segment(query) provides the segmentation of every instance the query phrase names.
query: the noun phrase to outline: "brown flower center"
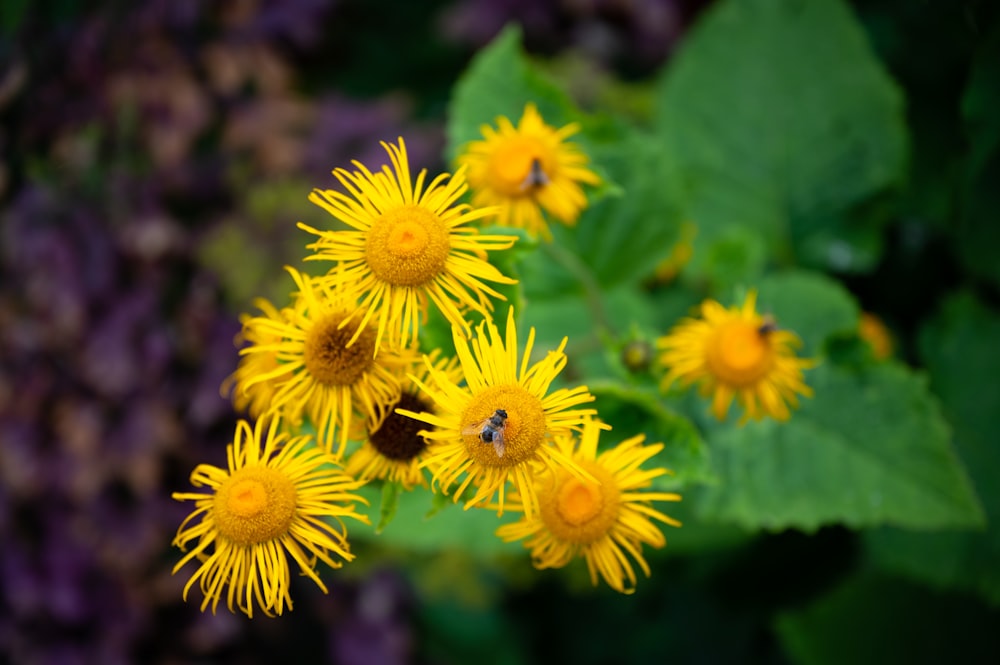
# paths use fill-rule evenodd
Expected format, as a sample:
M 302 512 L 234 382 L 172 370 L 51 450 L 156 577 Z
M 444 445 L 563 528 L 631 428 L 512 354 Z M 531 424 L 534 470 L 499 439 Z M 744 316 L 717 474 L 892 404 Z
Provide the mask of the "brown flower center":
M 426 425 L 420 421 L 398 414 L 393 409 L 384 420 L 379 428 L 370 434 L 369 441 L 382 456 L 395 461 L 410 461 L 420 454 L 426 447 L 426 443 L 419 431 L 426 429 Z M 429 404 L 420 398 L 404 391 L 395 407 L 419 413 L 431 410 Z
M 304 353 L 304 362 L 307 370 L 316 381 L 329 385 L 353 385 L 374 365 L 376 330 L 369 328 L 364 329 L 353 345 L 347 346 L 354 331 L 351 327 L 339 328 L 340 323 L 345 319 L 344 315 L 329 315 L 316 320 L 306 335 Z

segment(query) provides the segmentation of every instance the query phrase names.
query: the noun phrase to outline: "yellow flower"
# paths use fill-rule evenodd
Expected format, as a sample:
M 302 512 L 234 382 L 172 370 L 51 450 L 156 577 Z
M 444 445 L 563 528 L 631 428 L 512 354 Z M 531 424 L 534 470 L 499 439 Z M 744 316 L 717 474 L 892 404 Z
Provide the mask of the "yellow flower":
M 194 487 L 209 487 L 211 493 L 173 493 L 175 500 L 196 502 L 194 510 L 180 526 L 173 543 L 187 554 L 174 566 L 173 574 L 195 558 L 201 564 L 185 585 L 183 594 L 185 601 L 189 590 L 198 580 L 203 593 L 202 612 L 211 603 L 213 614 L 224 594 L 230 611 L 238 609 L 252 617 L 255 604 L 271 617 L 293 607 L 290 595 L 291 567 L 289 556 L 324 592 L 328 591 L 315 570 L 318 561 L 335 568 L 352 559 L 342 518 L 348 517 L 367 523 L 369 518 L 355 511 L 354 502 L 365 500 L 349 492 L 362 484 L 345 475 L 327 453 L 312 444 L 310 435 L 290 438 L 280 429 L 280 419 L 272 418 L 266 430 L 260 420 L 253 429 L 246 421 L 239 421 L 227 451 L 228 470 L 202 463 L 190 476 Z
M 868 343 L 876 360 L 884 360 L 892 356 L 893 350 L 893 343 L 891 334 L 881 319 L 873 314 L 866 312 L 862 312 L 860 317 L 858 333 L 860 337 Z
M 585 386 L 548 392 L 551 383 L 568 361 L 563 351 L 566 342 L 529 367 L 535 331 L 531 328 L 522 360 L 518 360 L 517 338 L 512 307 L 508 314 L 505 342 L 492 320 L 482 321 L 471 345 L 458 328 L 453 328 L 454 341 L 466 384 L 461 386 L 445 373 L 430 366 L 429 359 L 425 358 L 430 380 L 425 382 L 413 377 L 414 382 L 437 406 L 437 413 L 396 409 L 400 413 L 431 425 L 436 429 L 424 432 L 430 447 L 422 464 L 432 471 L 434 480 L 446 493 L 461 475 L 466 474 L 454 494 L 455 501 L 471 485 L 476 488 L 475 495 L 466 502 L 466 508 L 484 503 L 499 491 L 498 510 L 503 511 L 505 486 L 509 479 L 521 494 L 525 513 L 536 513 L 532 478 L 541 467 L 566 466 L 571 472 L 585 475 L 568 456 L 550 444 L 552 436 L 579 428 L 587 417 L 596 414 L 595 410 L 571 408 L 594 400 Z M 503 434 L 503 447 L 483 442 L 483 429 L 500 410 L 505 414 L 499 427 Z
M 300 223 L 299 227 L 318 236 L 318 240 L 308 246 L 316 252 L 306 259 L 339 261 L 346 281 L 356 283 L 363 297 L 350 316 L 361 314 L 354 337 L 358 337 L 372 319 L 377 319 L 376 345 L 387 333 L 402 348 L 417 335 L 419 314 L 426 314 L 429 299 L 451 323 L 469 329 L 462 310 L 473 309 L 486 317 L 493 307 L 488 297 L 505 298 L 483 282 L 510 284 L 516 283 L 487 262 L 487 250 L 510 249 L 517 237 L 502 235 L 480 235 L 469 223 L 496 214 L 496 210 L 454 204 L 467 188 L 463 170 L 450 177 L 442 173 L 425 186 L 426 170 L 422 170 L 412 183 L 404 142 L 400 137 L 398 146 L 382 143 L 393 164 L 374 174 L 357 161 L 355 173 L 339 168 L 332 172 L 349 194 L 331 190 L 314 190 L 308 198 L 353 230 L 320 231 Z
M 531 552 L 534 566 L 541 569 L 562 567 L 577 557 L 585 558 L 594 586 L 598 581 L 598 573 L 613 590 L 624 593 L 634 592 L 636 576 L 628 554 L 648 577 L 651 570 L 642 555 L 642 545 L 660 548 L 666 544 L 665 538 L 653 520 L 679 527 L 679 522 L 652 508 L 652 501 L 680 501 L 680 496 L 674 493 L 642 491 L 649 487 L 653 479 L 670 472 L 663 468 L 640 470 L 641 465 L 662 450 L 663 444 L 642 445 L 643 435 L 633 437 L 597 455 L 600 426 L 595 422 L 588 422 L 582 432 L 578 449 L 574 452 L 575 439 L 571 436 L 556 436 L 556 446 L 592 476 L 593 480 L 584 479 L 561 470 L 537 477 L 535 489 L 540 507 L 538 515 L 499 527 L 496 534 L 507 542 L 526 539 L 524 544 Z
M 485 124 L 480 128 L 484 139 L 469 143 L 458 158 L 459 165 L 468 167 L 469 183 L 473 191 L 473 205 L 501 205 L 500 225 L 524 228 L 533 237 L 540 233 L 547 241 L 552 238 L 540 209 L 567 225 L 574 225 L 580 213 L 587 205 L 587 199 L 580 184 L 596 185 L 601 182 L 599 176 L 587 168 L 588 158 L 575 144 L 565 141 L 580 129 L 575 122 L 558 129 L 546 125 L 533 103 L 528 103 L 516 128 L 503 116 L 496 118 L 499 130 Z
M 777 328 L 774 321 L 755 312 L 756 292 L 750 290 L 742 307 L 726 308 L 716 301 L 707 300 L 700 306 L 702 318 L 685 318 L 671 332 L 657 340 L 657 347 L 663 351 L 659 361 L 669 370 L 662 382 L 664 391 L 677 379 L 684 385 L 697 382 L 703 395 L 712 395 L 711 411 L 717 419 L 723 420 L 734 397 L 745 411 L 741 423 L 750 418 L 757 420 L 767 416 L 783 421 L 790 417 L 789 405 L 798 407 L 797 395 L 812 396 L 812 391 L 803 381 L 802 370 L 814 367 L 815 361 L 796 357 L 792 348 L 801 344 L 795 333 Z
M 267 381 L 251 381 L 256 377 L 271 374 L 280 367 L 276 351 L 243 355 L 234 373 L 225 379 L 219 391 L 223 397 L 231 397 L 235 410 L 246 413 L 254 420 L 264 417 L 271 407 L 276 387 L 281 383 L 273 378 Z M 262 331 L 247 325 L 252 317 L 244 314 L 240 316 L 240 321 L 244 328 L 236 340 L 246 346 L 273 346 L 281 341 L 281 337 L 271 331 Z M 266 317 L 273 320 L 282 320 L 284 314 L 280 312 L 269 302 L 261 298 L 254 300 L 254 305 L 263 312 Z
M 363 480 L 380 479 L 399 483 L 406 488 L 425 484 L 424 471 L 420 466 L 427 444 L 420 432 L 423 428 L 421 422 L 393 411 L 388 414 L 379 427 L 371 432 L 362 446 L 349 458 L 345 469 L 348 474 Z M 463 379 L 457 358 L 440 358 L 440 350 L 435 349 L 428 357 L 428 365 L 417 365 L 415 377 L 420 381 L 427 381 L 431 368 L 441 373 L 456 385 Z M 412 412 L 435 411 L 433 402 L 420 394 L 419 388 L 412 378 L 404 381 L 401 397 L 394 407 Z
M 316 428 L 318 440 L 330 451 L 339 435 L 336 456 L 342 455 L 348 439 L 360 423 L 354 422 L 355 412 L 361 412 L 369 428 L 376 428 L 400 395 L 399 375 L 418 360 L 414 351 L 397 349 L 386 342 L 378 343 L 375 329 L 368 325 L 351 344 L 352 332 L 343 328 L 356 301 L 351 289 L 328 280 L 319 283 L 289 266 L 288 270 L 299 289 L 294 305 L 279 313 L 265 310 L 265 315 L 248 319 L 245 323 L 248 339 L 275 339 L 280 341 L 254 344 L 241 350 L 243 357 L 276 356 L 277 364 L 274 369 L 259 374 L 242 376 L 236 386 L 237 393 L 253 390 L 256 384 L 269 382 L 274 386 L 270 408 L 297 426 L 306 414 Z

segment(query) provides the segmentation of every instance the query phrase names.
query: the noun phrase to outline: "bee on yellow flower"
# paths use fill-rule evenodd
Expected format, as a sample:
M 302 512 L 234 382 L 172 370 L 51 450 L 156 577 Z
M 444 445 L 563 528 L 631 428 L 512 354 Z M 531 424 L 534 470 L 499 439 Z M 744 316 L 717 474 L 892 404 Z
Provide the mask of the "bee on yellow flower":
M 498 493 L 499 513 L 503 511 L 506 486 L 509 480 L 519 492 L 525 513 L 537 512 L 533 478 L 540 467 L 567 467 L 573 474 L 587 475 L 561 449 L 551 444 L 553 436 L 579 428 L 596 410 L 574 408 L 594 400 L 586 386 L 548 390 L 551 384 L 566 365 L 565 338 L 558 348 L 533 364 L 529 364 L 535 332 L 530 330 L 523 354 L 519 354 L 513 308 L 507 314 L 506 335 L 502 337 L 493 320 L 482 321 L 472 341 L 465 338 L 460 329 L 453 327 L 453 337 L 464 380 L 462 385 L 443 371 L 430 367 L 428 381 L 412 378 L 423 394 L 435 403 L 436 412 L 419 412 L 397 409 L 400 413 L 434 427 L 424 432 L 430 447 L 422 464 L 431 470 L 435 481 L 446 494 L 456 482 L 455 501 L 469 486 L 475 489 L 475 495 L 466 502 L 466 508 L 482 504 Z M 487 438 L 486 424 L 502 410 L 503 446 L 498 446 L 491 430 Z
M 585 423 L 577 448 L 576 436 L 557 435 L 554 445 L 589 473 L 592 479 L 581 478 L 561 468 L 536 476 L 534 489 L 540 509 L 536 514 L 498 528 L 497 535 L 505 541 L 524 540 L 536 567 L 541 569 L 562 567 L 577 557 L 584 557 L 594 586 L 598 581 L 598 576 L 617 592 L 632 593 L 637 580 L 631 558 L 648 578 L 650 569 L 642 554 L 642 546 L 663 547 L 666 541 L 656 522 L 678 527 L 681 523 L 654 508 L 652 502 L 681 500 L 677 493 L 649 491 L 653 479 L 670 472 L 664 468 L 641 469 L 642 465 L 663 449 L 663 444 L 643 445 L 643 435 L 632 437 L 598 454 L 598 441 L 601 429 L 595 421 Z
M 700 305 L 700 317 L 685 318 L 666 335 L 657 340 L 657 348 L 662 351 L 658 360 L 667 370 L 662 382 L 664 391 L 677 380 L 683 385 L 697 384 L 702 394 L 711 397 L 711 411 L 717 419 L 724 420 L 734 398 L 744 411 L 741 423 L 749 418 L 760 420 L 766 415 L 782 422 L 790 417 L 789 405 L 797 408 L 799 395 L 812 396 L 812 390 L 803 382 L 803 370 L 815 366 L 815 361 L 796 357 L 793 349 L 802 343 L 793 332 L 779 328 L 774 320 L 756 312 L 756 291 L 750 291 L 741 307 L 726 308 L 715 300 L 707 300 Z
M 481 127 L 483 139 L 469 143 L 458 158 L 458 164 L 468 168 L 468 178 L 475 205 L 500 207 L 498 224 L 525 229 L 532 238 L 540 234 L 548 241 L 552 238 L 542 211 L 569 226 L 574 225 L 588 202 L 581 184 L 594 186 L 600 184 L 601 178 L 587 167 L 589 159 L 575 144 L 566 140 L 580 129 L 578 124 L 571 123 L 559 129 L 546 124 L 533 103 L 528 103 L 516 128 L 507 117 L 496 118 L 497 128 L 487 125 Z

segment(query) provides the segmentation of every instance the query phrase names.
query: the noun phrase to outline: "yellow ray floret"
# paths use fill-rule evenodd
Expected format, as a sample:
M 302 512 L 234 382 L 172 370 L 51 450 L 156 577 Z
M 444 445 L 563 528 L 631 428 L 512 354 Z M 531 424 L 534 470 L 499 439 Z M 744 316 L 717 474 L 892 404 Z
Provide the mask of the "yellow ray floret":
M 280 367 L 276 351 L 274 352 L 260 352 L 242 356 L 236 370 L 223 381 L 220 391 L 223 397 L 231 397 L 235 410 L 246 413 L 254 420 L 268 417 L 276 388 L 281 384 L 280 380 L 257 381 L 253 379 L 263 375 L 274 375 L 274 371 Z M 244 314 L 239 317 L 243 328 L 236 341 L 241 346 L 273 346 L 282 340 L 272 329 L 265 331 L 247 324 L 254 317 Z M 254 301 L 254 305 L 269 319 L 280 322 L 286 315 L 265 299 L 259 298 Z

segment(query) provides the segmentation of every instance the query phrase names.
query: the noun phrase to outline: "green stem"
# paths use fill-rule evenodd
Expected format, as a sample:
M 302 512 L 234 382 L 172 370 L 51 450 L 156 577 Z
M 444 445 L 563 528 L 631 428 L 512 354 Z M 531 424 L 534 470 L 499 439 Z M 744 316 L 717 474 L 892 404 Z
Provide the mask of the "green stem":
M 542 248 L 551 259 L 564 268 L 578 280 L 583 289 L 585 298 L 592 317 L 597 326 L 598 335 L 614 336 L 614 330 L 603 301 L 601 289 L 593 274 L 577 255 L 568 251 L 556 242 L 541 243 Z

